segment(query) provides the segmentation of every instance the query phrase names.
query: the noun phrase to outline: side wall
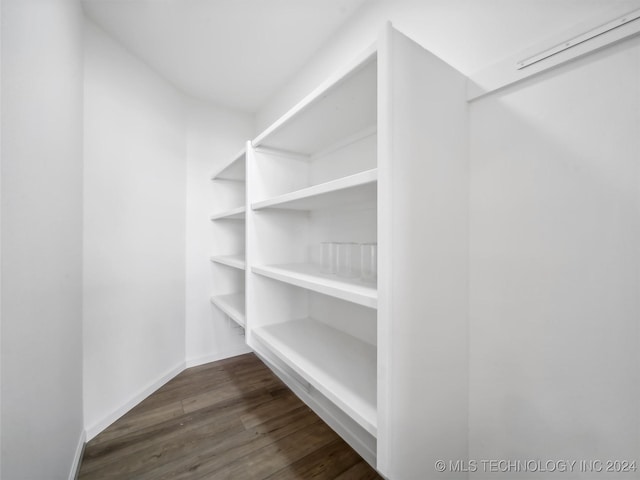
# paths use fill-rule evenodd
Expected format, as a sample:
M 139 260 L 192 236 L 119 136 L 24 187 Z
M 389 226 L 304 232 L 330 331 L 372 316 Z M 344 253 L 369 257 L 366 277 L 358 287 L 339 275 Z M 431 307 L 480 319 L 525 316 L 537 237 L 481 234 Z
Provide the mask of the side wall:
M 80 3 L 75 0 L 2 0 L 2 153 L 2 293 L 2 387 L 2 479 L 67 479 L 72 473 L 80 450 L 83 430 L 82 403 L 82 18 Z
M 214 186 L 209 176 L 241 150 L 247 140 L 253 137 L 253 116 L 233 110 L 224 109 L 190 100 L 187 104 L 187 214 L 186 235 L 187 239 L 186 262 L 187 275 L 186 290 L 186 353 L 187 365 L 194 365 L 250 351 L 244 343 L 244 337 L 238 334 L 238 330 L 230 327 L 224 314 L 209 302 L 213 289 L 212 267 L 208 257 L 212 254 L 212 243 L 214 232 L 209 216 L 223 209 L 214 194 Z
M 184 366 L 185 271 L 186 134 L 183 96 L 172 86 L 87 20 L 85 24 L 85 48 L 84 293 L 84 381 L 85 423 L 89 439 Z
M 614 460 L 640 460 L 640 247 L 640 39 L 634 39 L 471 103 L 470 350 L 470 459 L 609 461 Z M 618 478 L 615 473 L 596 472 L 579 478 Z M 548 472 L 526 478 L 550 478 Z M 635 472 L 623 478 L 639 478 Z

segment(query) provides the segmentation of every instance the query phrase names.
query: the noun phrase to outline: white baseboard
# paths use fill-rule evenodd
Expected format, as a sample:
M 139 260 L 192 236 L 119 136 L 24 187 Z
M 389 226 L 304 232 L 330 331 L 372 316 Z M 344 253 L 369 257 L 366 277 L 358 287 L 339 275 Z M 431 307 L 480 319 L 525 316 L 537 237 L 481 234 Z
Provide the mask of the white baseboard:
M 71 468 L 69 475 L 69 480 L 75 480 L 78 476 L 85 444 L 86 438 L 86 431 L 81 431 L 77 447 L 74 456 Z
M 224 359 L 252 352 L 251 348 L 244 344 L 231 349 L 225 350 L 204 356 L 187 359 L 186 364 L 186 368 L 189 368 Z
M 86 441 L 88 442 L 110 425 L 129 411 L 156 390 L 162 386 L 185 369 L 185 362 L 181 361 L 180 363 L 168 371 L 158 379 L 150 384 L 134 395 L 120 407 L 86 429 Z

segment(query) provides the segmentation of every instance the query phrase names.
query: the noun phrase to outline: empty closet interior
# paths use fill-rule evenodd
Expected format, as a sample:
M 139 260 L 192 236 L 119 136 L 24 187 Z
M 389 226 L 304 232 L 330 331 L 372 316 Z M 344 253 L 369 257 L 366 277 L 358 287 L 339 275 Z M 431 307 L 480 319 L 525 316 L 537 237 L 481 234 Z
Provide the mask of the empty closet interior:
M 568 460 L 639 462 L 640 386 L 640 250 L 640 0 L 522 0 L 515 2 L 496 0 L 277 0 L 218 1 L 2 0 L 2 17 L 1 312 L 2 478 L 73 478 L 84 445 L 185 369 L 252 352 L 380 474 L 391 480 L 470 477 L 468 460 L 564 459 Z M 478 477 L 497 478 L 485 465 L 477 462 Z M 637 469 L 611 477 L 638 476 Z

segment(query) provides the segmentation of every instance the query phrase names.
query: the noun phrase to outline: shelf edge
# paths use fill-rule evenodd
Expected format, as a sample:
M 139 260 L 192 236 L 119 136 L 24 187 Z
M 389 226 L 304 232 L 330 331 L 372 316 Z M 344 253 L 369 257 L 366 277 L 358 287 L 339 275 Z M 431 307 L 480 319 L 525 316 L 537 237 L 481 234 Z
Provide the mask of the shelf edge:
M 378 179 L 378 169 L 376 168 L 361 172 L 334 180 L 309 187 L 268 199 L 252 203 L 251 210 L 259 210 L 267 208 L 271 208 L 282 204 L 330 193 L 366 185 L 370 183 L 375 183 Z
M 367 307 L 377 309 L 377 294 L 372 296 L 342 288 L 340 286 L 328 285 L 325 283 L 314 281 L 314 276 L 311 274 L 298 273 L 278 268 L 279 271 L 275 271 L 268 266 L 251 266 L 252 272 L 275 280 L 336 298 Z
M 235 268 L 242 270 L 246 270 L 246 261 L 238 258 L 234 256 L 214 256 L 210 256 L 210 261 L 216 263 L 225 265 L 230 267 Z
M 230 318 L 236 323 L 246 329 L 246 315 L 242 315 L 240 311 L 236 312 L 235 309 L 229 307 L 229 305 L 225 302 L 220 300 L 220 297 L 224 297 L 229 295 L 211 295 L 210 298 L 210 302 L 217 307 Z
M 246 206 L 241 206 L 225 211 L 210 215 L 210 220 L 214 221 L 215 220 L 225 220 L 223 219 L 232 220 L 242 220 L 244 217 L 233 217 L 237 215 L 241 215 L 246 213 Z

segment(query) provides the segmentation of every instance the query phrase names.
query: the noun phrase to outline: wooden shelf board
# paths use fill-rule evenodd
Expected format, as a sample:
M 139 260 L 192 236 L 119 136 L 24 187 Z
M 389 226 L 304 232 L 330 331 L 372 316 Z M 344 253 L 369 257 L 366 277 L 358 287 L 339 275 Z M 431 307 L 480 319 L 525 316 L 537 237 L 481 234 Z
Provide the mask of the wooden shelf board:
M 313 210 L 369 201 L 374 201 L 377 197 L 377 184 L 378 172 L 376 168 L 366 171 L 282 195 L 251 204 L 252 210 L 258 210 L 266 208 L 274 208 L 300 210 Z
M 338 298 L 371 308 L 377 308 L 377 290 L 375 286 L 364 282 L 358 279 L 349 279 L 321 273 L 316 265 L 310 264 L 285 264 L 279 265 L 251 266 L 253 272 L 279 281 Z
M 376 347 L 315 320 L 307 318 L 258 328 L 251 332 L 275 354 L 314 387 L 346 413 L 367 431 L 376 437 L 377 431 L 376 386 L 377 378 L 377 366 Z
M 211 180 L 227 180 L 245 182 L 246 180 L 246 165 L 245 161 L 246 155 L 246 149 L 242 149 L 238 154 L 231 159 L 228 163 L 224 165 L 218 170 L 211 175 Z
M 245 327 L 246 323 L 245 306 L 245 293 L 237 293 L 233 294 L 211 296 L 210 301 L 242 327 Z
M 211 256 L 210 259 L 213 262 L 226 265 L 235 268 L 243 270 L 247 269 L 246 268 L 246 264 L 244 254 L 240 255 L 235 255 L 215 256 Z
M 241 206 L 226 211 L 211 215 L 209 220 L 242 220 L 245 218 L 246 210 L 246 206 Z

